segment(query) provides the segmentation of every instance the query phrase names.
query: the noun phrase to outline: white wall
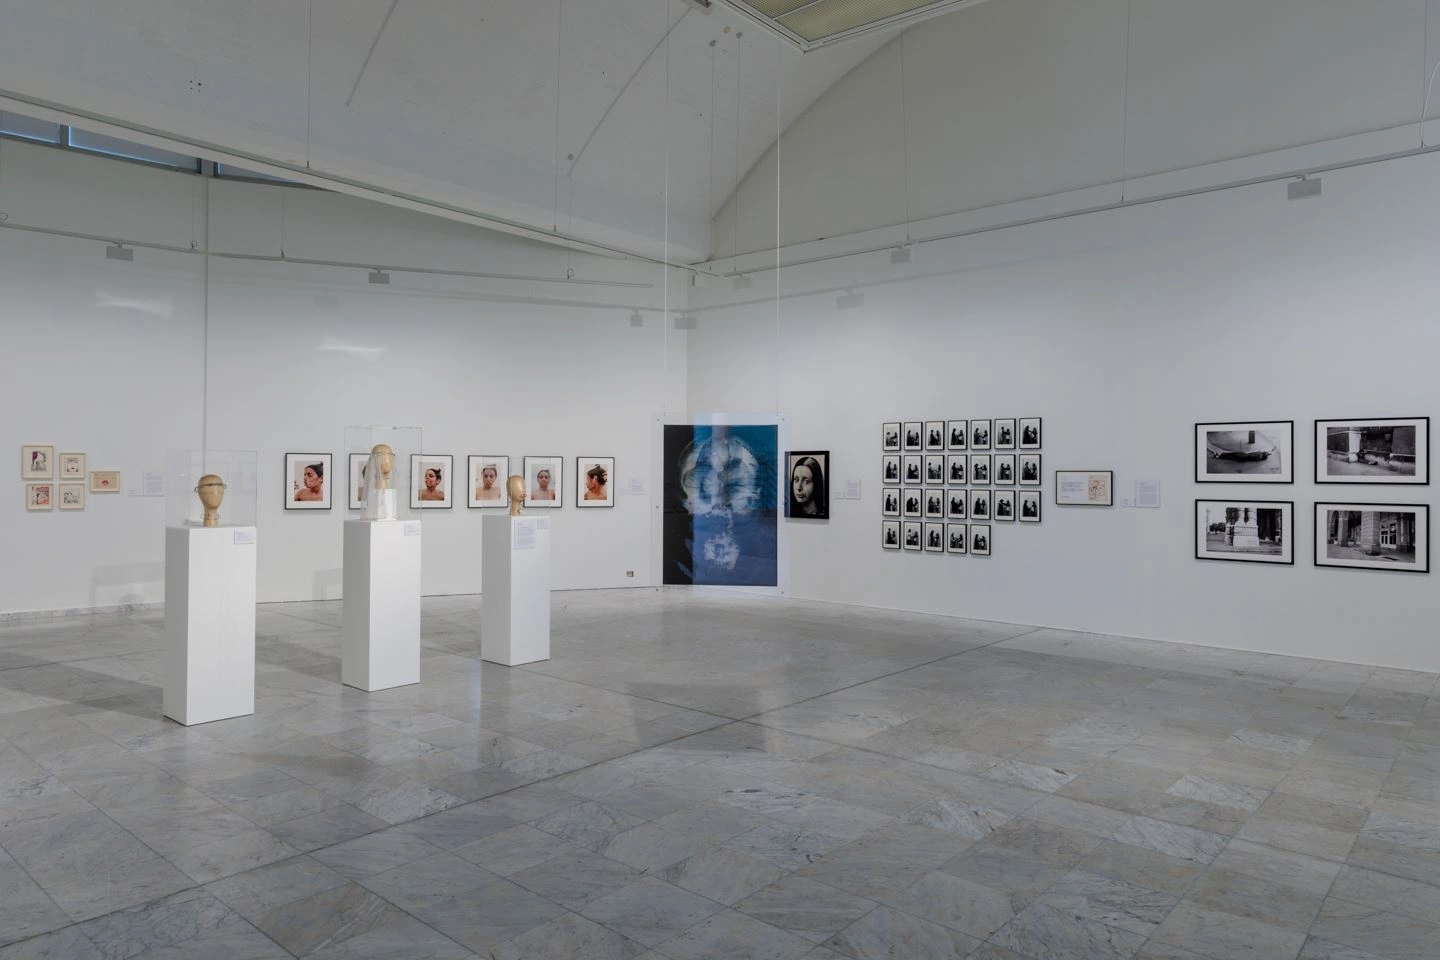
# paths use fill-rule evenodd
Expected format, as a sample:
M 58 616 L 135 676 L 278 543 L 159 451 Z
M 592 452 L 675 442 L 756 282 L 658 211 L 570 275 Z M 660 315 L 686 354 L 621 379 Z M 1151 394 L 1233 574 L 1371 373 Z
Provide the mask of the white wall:
M 684 407 L 685 337 L 662 322 L 665 278 L 657 267 L 586 257 L 338 195 L 246 183 L 211 181 L 209 199 L 211 248 L 230 253 L 555 277 L 546 283 L 394 274 L 390 286 L 370 286 L 365 270 L 211 257 L 208 289 L 201 257 L 139 248 L 132 263 L 105 260 L 100 242 L 0 228 L 0 404 L 13 413 L 0 424 L 0 449 L 36 442 L 88 453 L 90 469 L 120 469 L 129 487 L 144 470 L 164 469 L 167 450 L 199 447 L 206 413 L 210 449 L 255 449 L 259 456 L 259 599 L 295 600 L 339 597 L 345 466 L 342 435 L 347 426 L 377 423 L 422 426 L 427 452 L 454 454 L 458 477 L 469 454 L 508 454 L 516 471 L 524 454 L 566 457 L 567 496 L 576 455 L 615 456 L 617 489 L 633 476 L 645 481 L 645 496 L 618 496 L 612 510 L 555 512 L 556 588 L 630 586 L 659 582 L 652 532 L 654 416 Z M 93 494 L 84 513 L 25 513 L 18 470 L 0 481 L 0 543 L 0 613 L 158 601 L 163 595 L 163 500 Z M 205 242 L 207 200 L 202 179 L 10 141 L 0 141 L 0 206 L 9 226 L 42 227 L 179 246 Z M 431 594 L 480 591 L 480 514 L 458 497 L 452 511 L 425 511 L 424 591 Z M 334 452 L 336 507 L 327 513 L 282 510 L 282 465 L 285 452 Z M 569 266 L 577 278 L 635 285 L 611 286 L 558 282 Z M 669 302 L 683 304 L 684 282 L 672 274 Z M 631 327 L 631 307 L 643 309 L 644 326 Z
M 1434 373 L 1440 333 L 1434 317 L 1440 282 L 1433 260 L 1440 232 L 1440 157 L 1429 155 L 1327 174 L 1322 198 L 1290 203 L 1280 183 L 1150 204 L 916 247 L 912 264 L 893 267 L 884 252 L 788 269 L 782 273 L 778 320 L 771 272 L 743 293 L 718 284 L 696 295 L 700 327 L 691 334 L 689 388 L 692 409 L 770 409 L 787 416 L 789 446 L 832 451 L 834 484 L 860 477 L 862 501 L 833 500 L 829 523 L 782 522 L 791 557 L 787 592 L 793 596 L 1411 668 L 1440 669 L 1433 625 L 1440 617 L 1436 576 L 1315 568 L 1312 561 L 1313 504 L 1317 499 L 1435 503 L 1434 486 L 1383 489 L 1312 484 L 1314 418 L 1440 415 L 1440 390 Z M 992 558 L 885 552 L 880 548 L 880 425 L 885 420 L 1043 416 L 1044 516 L 1041 525 L 995 524 Z M 1296 422 L 1297 482 L 1290 486 L 1194 485 L 1191 429 L 1198 420 L 1292 419 Z M 1293 568 L 1193 560 L 1195 498 L 1293 499 L 1298 527 Z M 1137 477 L 1161 478 L 1164 504 L 1160 510 L 1065 508 L 1053 506 L 1055 469 L 1114 469 L 1119 496 L 1128 495 Z M 837 311 L 835 294 L 852 284 L 866 296 L 863 308 Z

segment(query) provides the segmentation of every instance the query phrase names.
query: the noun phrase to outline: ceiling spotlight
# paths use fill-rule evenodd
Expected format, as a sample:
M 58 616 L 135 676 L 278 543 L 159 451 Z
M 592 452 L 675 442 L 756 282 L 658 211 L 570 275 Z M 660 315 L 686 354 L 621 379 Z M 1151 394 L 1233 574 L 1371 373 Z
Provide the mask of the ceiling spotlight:
M 908 244 L 902 244 L 892 250 L 890 258 L 892 264 L 902 264 L 911 262 L 911 252 Z
M 134 250 L 126 247 L 117 242 L 106 247 L 105 254 L 107 259 L 129 262 L 132 262 L 134 258 Z
M 390 274 L 378 268 L 377 268 L 368 273 L 368 280 L 369 284 L 388 285 L 390 282 Z
M 863 292 L 848 291 L 838 296 L 836 300 L 837 309 L 848 309 L 857 308 L 863 305 L 865 300 Z
M 738 273 L 732 274 L 732 285 L 733 289 L 750 289 L 753 285 L 753 280 L 749 276 L 736 272 Z
M 1318 177 L 1312 178 L 1302 174 L 1298 180 L 1289 181 L 1287 188 L 1289 201 L 1322 196 L 1322 180 Z
M 632 310 L 630 317 L 630 326 L 637 328 L 644 326 L 644 318 L 638 310 Z

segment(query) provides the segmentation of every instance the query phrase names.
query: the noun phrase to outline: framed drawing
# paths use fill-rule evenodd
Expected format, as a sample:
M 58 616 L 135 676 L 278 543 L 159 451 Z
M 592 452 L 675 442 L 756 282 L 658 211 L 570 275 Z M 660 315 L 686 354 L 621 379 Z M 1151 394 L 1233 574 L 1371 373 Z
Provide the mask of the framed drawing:
M 1014 450 L 1017 444 L 1016 435 L 1016 421 L 1013 417 L 1008 419 L 994 419 L 993 424 L 993 447 L 997 450 Z
M 924 517 L 928 519 L 945 519 L 945 497 L 943 491 L 935 490 L 927 490 L 924 495 Z
M 991 420 L 969 420 L 970 430 L 970 449 L 975 450 L 989 450 L 991 446 Z
M 963 489 L 953 489 L 948 491 L 946 496 L 947 506 L 946 518 L 952 520 L 968 520 L 968 512 L 967 491 Z
M 883 455 L 882 462 L 883 482 L 889 484 L 896 484 L 900 483 L 900 461 L 901 459 L 899 455 Z
M 908 484 L 921 484 L 923 477 L 923 457 L 919 455 L 904 455 L 902 459 L 903 467 L 903 483 Z
M 901 513 L 901 488 L 888 487 L 882 489 L 882 515 L 886 517 L 899 517 Z
M 609 484 L 613 476 L 615 457 L 577 457 L 576 480 L 577 486 L 575 504 L 577 508 L 602 508 L 614 506 L 613 491 Z M 825 496 L 824 478 L 822 473 L 816 480 L 811 493 L 818 491 L 821 498 Z M 792 500 L 794 497 L 794 468 L 792 463 Z M 824 507 L 828 514 L 828 500 L 824 500 Z M 472 487 L 472 494 L 479 494 L 479 490 Z
M 1286 564 L 1294 564 L 1294 502 L 1241 500 L 1231 501 L 1196 499 L 1195 559 Z
M 1019 478 L 1018 483 L 1023 486 L 1039 486 L 1041 482 L 1041 454 L 1035 453 L 1019 454 Z
M 904 489 L 902 497 L 902 512 L 904 517 L 911 518 L 918 518 L 922 516 L 922 491 L 913 489 Z
M 923 450 L 923 422 L 904 422 L 902 434 L 903 450 L 909 452 L 915 452 Z
M 561 457 L 525 456 L 523 461 L 527 495 L 525 507 L 548 508 L 559 508 L 563 506 L 563 461 Z
M 1422 573 L 1429 573 L 1429 508 L 1425 505 L 1413 504 L 1316 502 L 1315 507 L 1315 566 Z
M 968 482 L 967 455 L 963 454 L 949 454 L 947 458 L 947 483 L 954 485 L 963 485 Z
M 1039 523 L 1041 519 L 1041 496 L 1040 491 L 1019 491 L 1019 522 L 1026 523 Z
M 993 500 L 993 512 L 995 521 L 1001 521 L 1012 522 L 1016 520 L 1016 490 L 995 490 Z
M 58 480 L 83 480 L 86 475 L 86 455 L 82 453 L 63 453 L 58 454 Z M 64 509 L 63 502 L 60 508 Z
M 356 510 L 363 508 L 364 486 L 370 453 L 349 453 L 348 457 L 347 474 L 347 509 Z
M 26 506 L 26 511 L 49 511 L 53 509 L 54 495 L 54 484 L 47 482 L 42 483 L 29 483 L 25 484 Z
M 1411 418 L 1315 420 L 1315 483 L 1331 483 L 1387 485 L 1428 485 L 1430 421 L 1428 417 Z
M 922 523 L 918 521 L 902 521 L 903 549 L 911 551 L 922 551 Z
M 331 468 L 332 455 L 327 453 L 287 453 L 285 457 L 284 490 L 285 498 L 283 507 L 287 510 L 331 510 L 331 490 L 329 480 L 333 476 Z
M 790 519 L 813 520 L 829 520 L 828 475 L 829 451 L 791 451 L 786 454 L 788 483 L 788 495 L 786 501 L 785 516 Z
M 949 451 L 962 451 L 968 449 L 968 420 L 951 420 L 946 423 L 947 442 L 946 446 Z
M 58 508 L 63 511 L 68 510 L 85 510 L 85 484 L 80 482 L 65 482 L 57 484 L 58 492 Z
M 924 425 L 924 446 L 926 451 L 943 451 L 945 448 L 944 421 L 926 421 Z
M 882 548 L 890 550 L 900 550 L 900 522 L 892 520 L 882 521 Z
M 925 483 L 932 485 L 944 485 L 946 476 L 945 454 L 927 454 L 924 459 Z
M 882 424 L 882 449 L 886 452 L 898 452 L 901 448 L 901 422 L 887 422 Z
M 987 524 L 970 524 L 970 554 L 976 556 L 991 556 L 991 527 Z
M 54 445 L 37 445 L 33 444 L 21 446 L 21 479 L 26 480 L 47 480 L 53 478 L 54 464 Z
M 1251 422 L 1195 423 L 1195 483 L 1293 483 L 1294 456 L 1293 421 L 1255 421 Z
M 989 520 L 992 515 L 992 490 L 972 489 L 969 494 L 970 514 L 970 520 Z
M 1042 440 L 1041 430 L 1043 418 L 1035 417 L 1033 418 L 1020 418 L 1018 422 L 1019 428 L 1019 439 L 1018 446 L 1020 450 L 1041 450 Z
M 1055 504 L 1062 505 L 1113 506 L 1113 471 L 1091 471 L 1057 470 L 1055 485 Z
M 1000 485 L 1014 485 L 1016 481 L 1016 455 L 1012 453 L 1002 454 L 998 453 L 993 455 L 994 483 Z
M 953 554 L 968 554 L 968 525 L 963 523 L 950 523 L 946 525 L 947 543 L 946 552 Z
M 991 474 L 992 458 L 990 454 L 969 454 L 970 480 L 971 484 L 991 484 Z
M 924 551 L 941 553 L 945 551 L 944 534 L 945 523 L 936 523 L 926 522 L 924 526 Z
M 91 493 L 102 493 L 119 492 L 121 485 L 121 475 L 120 471 L 105 470 L 107 471 L 90 471 L 89 476 L 89 488 Z
M 410 454 L 410 506 L 414 509 L 450 509 L 453 505 L 453 455 Z

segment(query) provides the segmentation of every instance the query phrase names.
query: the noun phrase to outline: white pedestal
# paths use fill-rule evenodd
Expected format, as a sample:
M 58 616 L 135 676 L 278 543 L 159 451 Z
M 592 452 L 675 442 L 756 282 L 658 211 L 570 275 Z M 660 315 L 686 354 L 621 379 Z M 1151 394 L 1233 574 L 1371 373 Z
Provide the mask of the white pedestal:
M 256 529 L 252 527 L 167 527 L 166 533 L 163 714 L 182 724 L 189 725 L 254 714 L 256 610 Z
M 383 521 L 347 520 L 344 525 L 343 567 L 342 683 L 370 692 L 420 682 L 421 521 Z
M 507 514 L 484 516 L 482 531 L 482 575 L 481 660 L 510 666 L 550 659 L 550 518 L 531 516 L 512 517 Z

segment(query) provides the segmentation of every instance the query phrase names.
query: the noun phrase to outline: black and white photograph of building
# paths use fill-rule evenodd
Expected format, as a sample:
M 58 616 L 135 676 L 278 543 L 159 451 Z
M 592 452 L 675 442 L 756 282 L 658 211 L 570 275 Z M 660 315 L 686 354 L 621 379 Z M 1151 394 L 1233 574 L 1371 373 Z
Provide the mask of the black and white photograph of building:
M 1364 420 L 1317 420 L 1315 434 L 1316 449 L 1315 482 L 1320 483 L 1383 485 L 1419 485 L 1428 483 L 1428 467 L 1429 417 Z
M 1410 504 L 1344 503 L 1319 502 L 1315 507 L 1315 565 L 1320 566 L 1427 573 L 1429 569 L 1429 515 L 1427 506 Z
M 1196 559 L 1293 564 L 1293 503 L 1285 501 L 1242 501 L 1196 500 Z

